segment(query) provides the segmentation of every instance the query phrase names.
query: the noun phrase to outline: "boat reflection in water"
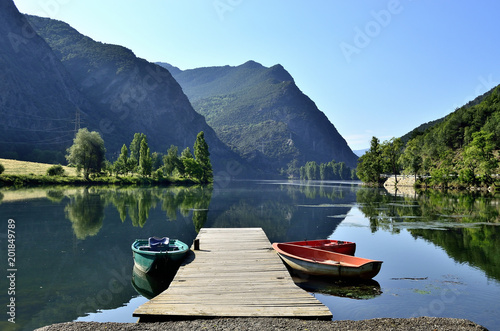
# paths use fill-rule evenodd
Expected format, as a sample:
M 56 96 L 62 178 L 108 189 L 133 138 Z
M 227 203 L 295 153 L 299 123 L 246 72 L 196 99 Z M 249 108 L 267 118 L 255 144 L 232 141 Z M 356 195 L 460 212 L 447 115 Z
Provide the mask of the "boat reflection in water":
M 363 280 L 359 279 L 334 279 L 308 275 L 289 268 L 293 280 L 297 286 L 308 292 L 347 298 L 363 300 L 374 298 L 381 295 L 382 291 L 379 283 L 372 279 Z
M 165 271 L 161 272 L 145 273 L 135 266 L 134 265 L 132 276 L 132 285 L 137 293 L 149 299 L 153 298 L 167 289 L 172 281 L 176 273 L 177 269 L 173 270 Z

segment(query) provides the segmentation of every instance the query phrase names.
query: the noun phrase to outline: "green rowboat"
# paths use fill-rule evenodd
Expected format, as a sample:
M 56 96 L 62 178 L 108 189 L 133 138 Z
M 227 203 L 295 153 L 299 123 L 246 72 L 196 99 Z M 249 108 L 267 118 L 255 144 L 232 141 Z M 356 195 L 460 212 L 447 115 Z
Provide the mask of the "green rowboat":
M 184 258 L 189 249 L 188 245 L 179 240 L 175 239 L 152 237 L 148 239 L 139 239 L 135 240 L 131 247 L 133 252 L 134 264 L 139 270 L 145 273 L 164 270 L 170 267 L 178 267 Z

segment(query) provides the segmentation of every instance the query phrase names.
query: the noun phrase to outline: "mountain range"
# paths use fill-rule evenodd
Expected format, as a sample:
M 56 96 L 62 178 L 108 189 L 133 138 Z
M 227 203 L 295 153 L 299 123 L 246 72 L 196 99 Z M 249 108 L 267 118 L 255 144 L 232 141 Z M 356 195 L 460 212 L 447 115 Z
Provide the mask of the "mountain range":
M 170 145 L 176 145 L 181 150 L 193 144 L 198 132 L 204 131 L 215 172 L 227 168 L 231 161 L 236 161 L 248 171 L 264 174 L 274 175 L 292 163 L 301 166 L 308 161 L 327 162 L 334 160 L 355 168 L 357 158 L 333 125 L 308 97 L 299 90 L 290 74 L 280 64 L 268 68 L 252 61 L 236 67 L 231 66 L 181 70 L 164 63 L 156 64 L 137 57 L 131 50 L 121 46 L 101 43 L 83 35 L 66 23 L 52 19 L 20 14 L 12 0 L 0 0 L 0 35 L 8 37 L 0 39 L 0 117 L 0 157 L 50 162 L 64 162 L 64 151 L 71 145 L 76 129 L 83 127 L 100 132 L 105 142 L 108 159 L 114 160 L 123 144 L 129 144 L 136 132 L 146 133 L 151 150 L 165 153 Z

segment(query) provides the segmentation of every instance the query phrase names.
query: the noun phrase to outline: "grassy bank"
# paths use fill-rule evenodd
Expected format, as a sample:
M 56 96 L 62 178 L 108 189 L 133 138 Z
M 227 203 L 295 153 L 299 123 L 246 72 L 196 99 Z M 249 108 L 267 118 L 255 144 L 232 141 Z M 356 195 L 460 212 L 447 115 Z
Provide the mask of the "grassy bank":
M 6 168 L 2 175 L 46 175 L 47 171 L 50 167 L 54 166 L 54 164 L 39 163 L 35 162 L 22 161 L 7 159 L 0 158 L 0 163 Z M 68 176 L 77 176 L 76 169 L 71 167 L 63 166 L 63 168 Z
M 0 163 L 5 167 L 5 171 L 0 176 L 0 187 L 4 186 L 27 187 L 57 185 L 90 186 L 88 185 L 105 185 L 130 186 L 134 185 L 139 186 L 152 186 L 156 185 L 160 186 L 173 185 L 191 185 L 196 183 L 190 179 L 165 177 L 163 178 L 156 178 L 137 176 L 121 176 L 123 177 L 107 176 L 97 177 L 87 180 L 82 176 L 77 176 L 76 169 L 74 168 L 63 166 L 66 175 L 60 176 L 50 176 L 46 175 L 47 171 L 54 164 L 48 164 L 32 162 L 4 159 L 0 159 Z

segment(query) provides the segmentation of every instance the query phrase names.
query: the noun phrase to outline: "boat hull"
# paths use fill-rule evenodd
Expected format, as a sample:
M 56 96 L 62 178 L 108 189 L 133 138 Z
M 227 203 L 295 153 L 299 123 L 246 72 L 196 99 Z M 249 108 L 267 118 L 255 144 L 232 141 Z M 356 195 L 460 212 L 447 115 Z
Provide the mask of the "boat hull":
M 166 251 L 157 251 L 141 250 L 140 248 L 148 245 L 148 240 L 144 239 L 138 239 L 132 244 L 132 248 L 135 267 L 144 273 L 148 273 L 154 271 L 160 271 L 165 270 L 170 267 L 178 266 L 184 258 L 189 248 L 186 244 L 176 239 L 170 239 L 169 246 L 176 247 L 176 250 Z
M 380 270 L 383 261 L 371 260 L 323 250 L 295 245 L 274 243 L 273 247 L 277 252 L 281 258 L 287 265 L 293 269 L 310 275 L 319 276 L 323 276 L 339 278 L 347 278 L 370 279 L 376 276 Z
M 303 241 L 287 242 L 287 244 L 291 244 L 296 245 L 313 248 L 325 250 L 343 254 L 350 255 L 354 255 L 356 248 L 356 244 L 353 242 L 334 240 L 329 240 L 325 239 L 323 240 L 309 240 Z

